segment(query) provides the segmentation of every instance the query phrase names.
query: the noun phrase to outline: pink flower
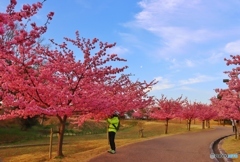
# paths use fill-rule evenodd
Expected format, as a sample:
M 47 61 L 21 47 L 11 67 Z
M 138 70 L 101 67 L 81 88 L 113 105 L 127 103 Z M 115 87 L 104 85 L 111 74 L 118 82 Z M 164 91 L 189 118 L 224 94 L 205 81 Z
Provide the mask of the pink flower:
M 3 27 L 0 27 L 0 35 L 3 35 L 4 34 L 4 30 Z

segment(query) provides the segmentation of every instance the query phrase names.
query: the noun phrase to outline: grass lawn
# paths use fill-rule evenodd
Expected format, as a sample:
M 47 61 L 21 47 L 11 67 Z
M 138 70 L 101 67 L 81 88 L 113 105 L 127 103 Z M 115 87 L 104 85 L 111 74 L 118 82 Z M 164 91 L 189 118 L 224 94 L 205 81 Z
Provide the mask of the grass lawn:
M 223 140 L 222 148 L 224 149 L 227 154 L 233 154 L 240 153 L 240 140 L 236 139 L 235 140 L 235 135 L 233 136 L 231 136 Z M 240 154 L 238 154 L 238 158 L 236 159 L 231 159 L 235 162 L 240 162 Z
M 84 132 L 89 132 L 87 133 L 73 136 L 69 135 L 64 137 L 63 154 L 65 155 L 64 159 L 54 159 L 56 158 L 49 159 L 49 145 L 33 146 L 22 147 L 8 148 L 0 148 L 0 160 L 12 162 L 25 162 L 29 161 L 34 162 L 42 162 L 46 161 L 55 162 L 70 162 L 77 161 L 86 162 L 91 158 L 107 151 L 109 148 L 107 140 L 106 128 L 103 129 L 103 125 L 105 126 L 105 121 L 102 126 L 98 125 L 100 133 L 101 134 L 92 134 L 90 129 L 94 126 L 86 126 Z M 147 140 L 158 137 L 162 137 L 176 134 L 189 132 L 186 127 L 186 122 L 184 121 L 174 120 L 170 121 L 169 126 L 168 134 L 164 135 L 165 123 L 161 121 L 131 120 L 121 120 L 121 126 L 119 131 L 116 136 L 116 145 L 119 149 L 119 147 L 133 143 L 142 141 Z M 37 145 L 49 143 L 49 137 L 43 137 L 39 138 L 33 137 L 33 139 L 29 138 L 16 143 L 16 140 L 14 144 L 28 145 L 37 144 Z M 190 132 L 202 131 L 201 123 L 197 121 L 192 124 Z M 54 142 L 52 156 L 55 157 L 57 148 L 57 137 L 53 137 L 53 144 Z M 144 128 L 143 134 L 143 138 L 139 138 L 139 130 L 140 126 Z M 2 135 L 0 131 L 0 140 L 4 134 Z M 213 125 L 218 123 L 212 122 Z M 5 146 L 8 144 L 1 144 Z M 104 130 L 104 133 L 102 131 Z

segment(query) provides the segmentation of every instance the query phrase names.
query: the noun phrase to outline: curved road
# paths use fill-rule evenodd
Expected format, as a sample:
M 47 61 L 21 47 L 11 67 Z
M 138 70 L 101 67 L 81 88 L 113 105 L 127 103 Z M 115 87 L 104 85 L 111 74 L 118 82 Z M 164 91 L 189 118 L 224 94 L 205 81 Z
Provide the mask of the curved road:
M 229 127 L 220 126 L 215 129 L 202 131 L 203 132 L 198 132 L 188 133 L 170 136 L 158 138 L 137 143 L 118 148 L 116 154 L 112 154 L 106 153 L 100 155 L 90 160 L 89 162 L 149 162 L 196 162 L 214 162 L 210 157 L 210 144 L 217 139 L 224 136 L 232 134 L 232 129 Z

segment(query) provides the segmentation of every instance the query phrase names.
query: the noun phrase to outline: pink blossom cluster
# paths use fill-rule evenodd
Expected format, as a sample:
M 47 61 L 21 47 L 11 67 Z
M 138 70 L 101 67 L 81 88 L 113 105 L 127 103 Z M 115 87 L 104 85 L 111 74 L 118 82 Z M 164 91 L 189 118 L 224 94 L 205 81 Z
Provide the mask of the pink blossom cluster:
M 53 11 L 47 14 L 46 23 L 39 27 L 35 22 L 31 22 L 31 17 L 37 13 L 43 7 L 43 3 L 38 2 L 31 5 L 25 4 L 20 11 L 14 11 L 17 1 L 13 0 L 7 8 L 6 13 L 0 13 L 0 66 L 1 86 L 0 95 L 2 103 L 0 119 L 5 119 L 19 117 L 29 117 L 40 115 L 57 116 L 62 123 L 69 117 L 77 114 L 77 121 L 81 124 L 83 119 L 92 118 L 99 120 L 107 117 L 116 110 L 123 113 L 129 110 L 135 109 L 141 106 L 147 106 L 153 101 L 153 97 L 148 96 L 146 91 L 156 83 L 155 81 L 149 82 L 131 81 L 131 75 L 123 73 L 129 66 L 116 67 L 113 62 L 127 62 L 116 54 L 107 53 L 108 49 L 114 47 L 116 43 L 101 42 L 97 37 L 92 39 L 81 38 L 77 30 L 75 39 L 64 37 L 65 42 L 61 43 L 56 43 L 52 38 L 50 41 L 55 48 L 51 48 L 43 45 L 38 40 L 47 30 L 48 23 L 54 15 Z M 75 53 L 82 53 L 84 60 L 76 60 Z M 68 48 L 69 44 L 76 46 L 80 51 L 74 51 Z M 23 20 L 29 21 L 23 25 Z

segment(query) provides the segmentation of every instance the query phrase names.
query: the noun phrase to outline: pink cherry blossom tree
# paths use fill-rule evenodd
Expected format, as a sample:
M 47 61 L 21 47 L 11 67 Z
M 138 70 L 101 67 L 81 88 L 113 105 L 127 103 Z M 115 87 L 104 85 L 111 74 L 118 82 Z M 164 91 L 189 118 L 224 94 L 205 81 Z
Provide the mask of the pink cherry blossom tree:
M 145 119 L 147 120 L 151 118 L 151 114 L 154 108 L 153 106 L 154 104 L 154 100 L 152 100 L 153 102 L 149 104 L 145 107 L 140 107 L 142 108 L 135 109 L 132 115 L 134 118 L 139 119 Z
M 209 106 L 211 105 L 201 103 L 197 103 L 197 105 L 196 105 L 198 110 L 197 117 L 199 119 L 202 121 L 202 129 L 205 129 L 205 121 L 207 126 L 209 129 L 210 127 L 210 120 L 215 118 L 217 116 L 217 112 L 214 108 L 214 107 Z
M 167 99 L 163 94 L 162 97 L 159 99 L 157 99 L 157 106 L 151 114 L 151 118 L 162 120 L 165 120 L 165 134 L 169 133 L 168 132 L 168 126 L 169 120 L 170 120 L 177 117 L 182 108 L 182 103 L 183 105 L 186 101 L 186 99 L 182 99 L 182 97 L 180 97 L 176 99 Z
M 238 93 L 232 90 L 228 89 L 223 89 L 225 90 L 220 89 L 216 89 L 216 91 L 218 94 L 218 98 L 212 98 L 211 101 L 214 108 L 218 110 L 218 116 L 219 116 L 224 119 L 233 119 L 233 121 L 239 120 L 240 119 L 239 106 L 240 102 L 238 97 Z M 238 137 L 238 133 L 239 131 L 236 122 L 234 124 L 236 127 L 235 136 L 236 140 Z
M 227 83 L 228 87 L 229 88 L 225 90 L 221 90 L 217 89 L 216 92 L 218 92 L 218 99 L 220 100 L 213 100 L 215 101 L 215 105 L 220 105 L 225 115 L 228 119 L 239 120 L 239 116 L 240 110 L 239 106 L 240 98 L 239 100 L 240 88 L 240 80 L 238 76 L 240 72 L 240 68 L 239 66 L 240 62 L 239 57 L 240 59 L 240 55 L 230 55 L 230 58 L 226 59 L 228 58 L 223 59 L 226 61 L 227 66 L 231 65 L 232 66 L 233 66 L 232 70 L 223 72 L 227 74 L 228 74 L 229 78 Z M 238 130 L 238 128 L 236 132 L 237 134 Z
M 51 41 L 55 47 L 55 49 L 43 46 L 36 40 L 47 31 L 48 21 L 52 19 L 53 13 L 48 14 L 47 22 L 42 26 L 38 26 L 34 23 L 30 24 L 31 30 L 23 24 L 21 24 L 23 18 L 30 21 L 30 17 L 36 14 L 41 7 L 43 3 L 38 3 L 31 5 L 24 5 L 22 10 L 18 12 L 14 10 L 17 3 L 16 0 L 12 0 L 5 13 L 0 13 L 0 49 L 0 71 L 1 81 L 0 98 L 2 103 L 1 108 L 0 120 L 4 120 L 17 117 L 32 117 L 39 115 L 55 116 L 59 119 L 58 142 L 58 147 L 57 156 L 63 156 L 62 147 L 66 121 L 71 116 L 77 114 L 78 116 L 77 122 L 80 124 L 86 119 L 90 118 L 97 119 L 101 119 L 112 113 L 116 109 L 122 112 L 150 104 L 153 99 L 148 96 L 148 92 L 155 83 L 157 82 L 153 81 L 149 83 L 140 81 L 132 82 L 129 75 L 121 75 L 128 66 L 116 67 L 113 66 L 113 62 L 125 62 L 126 60 L 118 57 L 117 54 L 111 54 L 107 53 L 108 49 L 116 45 L 99 41 L 97 38 L 91 39 L 80 38 L 78 31 L 75 39 L 64 38 L 65 42 L 59 44 L 52 40 Z M 83 55 L 83 60 L 76 60 L 75 55 L 76 52 L 68 48 L 69 43 L 75 45 Z M 6 41 L 5 36 L 8 31 L 14 31 L 11 39 Z M 21 29 L 15 31 L 14 28 L 16 23 L 20 23 Z
M 187 120 L 187 127 L 188 131 L 190 131 L 191 125 L 192 120 L 197 118 L 198 114 L 198 106 L 197 102 L 190 103 L 192 102 L 185 100 L 187 101 L 183 104 L 181 112 L 179 116 L 183 119 Z

